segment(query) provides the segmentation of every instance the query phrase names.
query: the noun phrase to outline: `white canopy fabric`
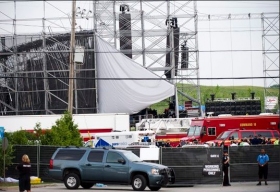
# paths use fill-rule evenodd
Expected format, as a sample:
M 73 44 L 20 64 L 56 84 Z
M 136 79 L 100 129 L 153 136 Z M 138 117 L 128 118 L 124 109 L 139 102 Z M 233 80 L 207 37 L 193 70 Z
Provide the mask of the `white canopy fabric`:
M 105 41 L 99 37 L 96 37 L 96 63 L 98 82 L 97 80 L 98 94 L 98 113 L 124 113 L 133 114 L 138 112 L 147 107 L 164 99 L 174 95 L 175 91 L 174 85 L 161 78 L 129 58 L 110 45 Z M 119 80 L 122 78 L 134 78 L 136 79 L 123 80 Z M 150 80 L 146 78 L 155 78 Z

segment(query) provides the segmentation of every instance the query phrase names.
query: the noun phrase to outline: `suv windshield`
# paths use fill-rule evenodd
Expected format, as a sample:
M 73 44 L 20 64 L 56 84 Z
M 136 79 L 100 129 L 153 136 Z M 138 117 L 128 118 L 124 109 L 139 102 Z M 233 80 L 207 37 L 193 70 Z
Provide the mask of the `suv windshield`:
M 218 139 L 224 139 L 228 138 L 229 134 L 230 136 L 231 131 L 224 131 L 226 132 L 222 132 L 217 138 Z
M 199 136 L 201 132 L 202 127 L 200 126 L 191 126 L 188 131 L 188 136 Z
M 136 162 L 142 162 L 142 160 L 136 155 L 132 152 L 131 151 L 127 151 L 122 154 L 128 159 L 128 160 Z

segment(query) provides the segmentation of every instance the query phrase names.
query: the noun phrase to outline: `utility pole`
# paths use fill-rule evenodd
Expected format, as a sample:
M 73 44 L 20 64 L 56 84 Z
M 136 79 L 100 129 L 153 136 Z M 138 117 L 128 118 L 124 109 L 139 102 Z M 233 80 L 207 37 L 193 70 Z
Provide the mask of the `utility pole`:
M 71 33 L 70 50 L 69 68 L 69 81 L 68 98 L 68 110 L 71 115 L 73 111 L 73 94 L 74 70 L 74 61 L 75 43 L 75 31 L 76 17 L 75 19 L 76 13 L 76 0 L 73 0 L 72 3 L 72 16 Z

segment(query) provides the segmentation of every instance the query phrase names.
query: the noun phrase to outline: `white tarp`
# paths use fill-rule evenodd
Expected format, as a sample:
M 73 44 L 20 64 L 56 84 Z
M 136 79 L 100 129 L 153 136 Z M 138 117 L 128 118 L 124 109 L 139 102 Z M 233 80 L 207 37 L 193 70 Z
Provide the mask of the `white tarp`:
M 161 78 L 152 72 L 146 69 L 123 54 L 103 40 L 99 37 L 96 37 L 96 52 L 97 74 L 97 78 L 108 78 L 105 80 L 98 79 L 97 85 L 98 87 L 98 96 L 99 100 L 98 105 L 98 113 L 127 113 L 131 114 L 136 113 L 152 104 L 162 101 L 164 99 L 174 95 L 175 91 L 174 85 Z M 119 80 L 119 78 L 141 78 L 141 80 Z M 158 80 L 151 80 L 151 78 L 158 78 Z M 114 78 L 116 79 L 109 79 Z

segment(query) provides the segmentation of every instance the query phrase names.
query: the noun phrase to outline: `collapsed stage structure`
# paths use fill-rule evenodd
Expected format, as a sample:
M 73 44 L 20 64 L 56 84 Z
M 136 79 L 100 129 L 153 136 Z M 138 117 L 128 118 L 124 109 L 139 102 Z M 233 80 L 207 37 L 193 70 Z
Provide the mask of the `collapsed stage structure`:
M 111 112 L 107 110 L 101 110 L 99 103 L 102 98 L 98 98 L 99 89 L 105 89 L 105 87 L 98 87 L 96 61 L 96 55 L 94 42 L 96 35 L 105 41 L 132 61 L 140 64 L 148 71 L 152 72 L 155 76 L 148 76 L 152 82 L 155 77 L 168 82 L 166 85 L 168 94 L 162 95 L 161 100 L 172 97 L 168 102 L 176 102 L 175 91 L 171 91 L 173 86 L 167 88 L 172 84 L 183 83 L 183 81 L 188 83 L 187 89 L 194 97 L 189 94 L 183 95 L 200 105 L 198 70 L 197 24 L 196 3 L 192 1 L 185 2 L 165 1 L 127 1 L 123 2 L 115 1 L 93 1 L 91 10 L 87 16 L 87 20 L 93 24 L 93 29 L 87 30 L 81 30 L 79 23 L 83 16 L 77 17 L 76 38 L 76 47 L 82 47 L 83 61 L 75 64 L 73 113 L 82 114 L 88 113 Z M 58 20 L 66 25 L 70 17 L 50 18 L 45 17 L 28 19 L 15 18 L 16 19 L 8 19 L 2 22 L 7 22 L 13 25 L 12 35 L 1 35 L 0 58 L 0 109 L 1 115 L 28 115 L 51 114 L 62 114 L 67 108 L 69 72 L 70 34 L 69 28 L 64 32 L 53 32 L 51 24 Z M 37 21 L 43 23 L 41 32 L 36 34 L 21 34 L 19 30 L 20 24 L 28 21 L 33 22 Z M 124 111 L 113 111 L 135 113 L 140 110 L 141 106 Z M 160 97 L 152 99 L 154 103 L 160 101 Z M 147 102 L 142 109 L 152 104 L 152 102 Z M 185 90 L 181 87 L 178 91 L 184 94 Z M 183 80 L 179 77 L 191 77 Z M 117 99 L 112 105 L 119 103 Z M 41 2 L 45 8 L 46 2 Z M 14 1 L 14 5 L 20 2 Z M 108 110 L 111 106 L 106 106 Z

